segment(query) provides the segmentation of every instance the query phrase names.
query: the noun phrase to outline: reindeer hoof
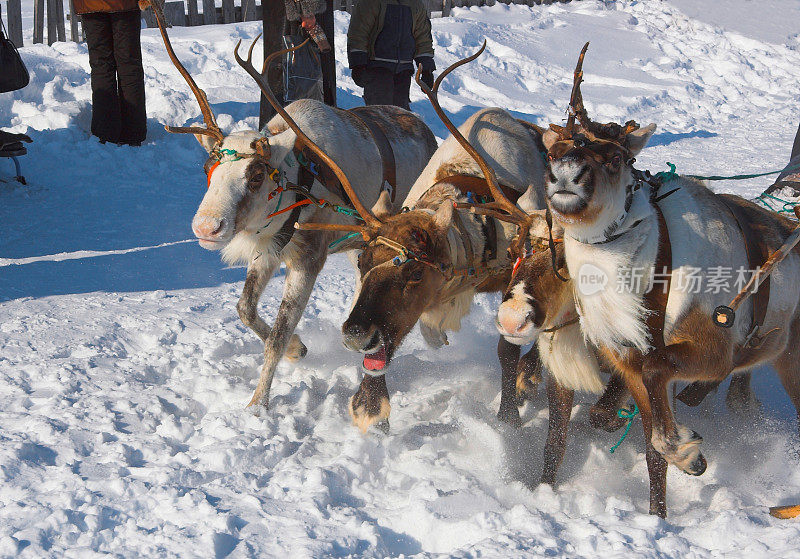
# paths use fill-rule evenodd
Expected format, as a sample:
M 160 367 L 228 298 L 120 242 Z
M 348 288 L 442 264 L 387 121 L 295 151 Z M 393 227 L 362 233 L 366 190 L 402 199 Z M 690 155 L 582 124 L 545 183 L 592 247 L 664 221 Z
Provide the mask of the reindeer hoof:
M 596 429 L 601 429 L 609 433 L 614 432 L 623 427 L 628 420 L 620 418 L 617 414 L 616 410 L 612 410 L 595 405 L 590 408 L 589 417 L 590 425 Z
M 707 466 L 707 462 L 702 453 L 699 453 L 696 458 L 689 466 L 685 471 L 686 473 L 695 476 L 699 476 L 706 472 Z
M 700 450 L 700 445 L 704 439 L 698 433 L 683 426 L 678 426 L 676 435 L 669 438 L 653 434 L 652 442 L 654 447 L 663 457 L 669 463 L 674 465 L 686 473 L 691 475 L 698 476 L 703 474 L 707 467 L 707 463 Z
M 522 421 L 518 410 L 516 406 L 512 406 L 514 407 L 502 408 L 498 411 L 497 416 L 498 420 L 511 426 L 515 428 L 521 427 Z
M 288 360 L 294 362 L 298 361 L 306 356 L 308 351 L 306 346 L 303 344 L 298 335 L 293 334 L 290 340 L 284 355 Z
M 370 426 L 374 425 L 381 431 L 388 434 L 389 426 L 388 420 L 391 407 L 389 401 L 388 394 L 384 394 L 379 391 L 366 389 L 363 384 L 356 393 L 350 400 L 349 406 L 349 412 L 354 425 L 360 429 L 362 433 L 366 433 Z

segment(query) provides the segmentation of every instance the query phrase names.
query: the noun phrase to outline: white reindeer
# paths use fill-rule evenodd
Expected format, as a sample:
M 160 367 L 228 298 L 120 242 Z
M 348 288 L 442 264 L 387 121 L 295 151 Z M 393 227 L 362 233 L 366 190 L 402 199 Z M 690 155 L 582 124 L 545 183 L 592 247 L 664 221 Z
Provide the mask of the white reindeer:
M 724 290 L 695 289 L 688 277 L 710 278 L 716 270 L 745 270 L 761 264 L 768 253 L 778 248 L 794 227 L 789 220 L 735 196 L 716 195 L 699 182 L 681 177 L 671 181 L 661 197 L 644 182 L 645 176 L 633 168 L 634 159 L 656 129 L 653 124 L 641 129 L 631 121 L 625 126 L 596 124 L 588 118 L 580 96 L 581 67 L 587 44 L 580 56 L 570 105 L 572 113 L 565 128 L 552 125 L 542 138 L 548 150 L 547 196 L 555 221 L 563 226 L 566 265 L 576 287 L 574 291 L 584 334 L 618 368 L 642 414 L 647 444 L 647 460 L 650 477 L 650 513 L 666 516 L 666 465 L 672 463 L 688 474 L 701 475 L 707 464 L 700 450 L 701 436 L 674 421 L 667 387 L 676 380 L 716 382 L 736 371 L 746 371 L 766 362 L 773 364 L 800 416 L 800 368 L 794 352 L 800 343 L 800 251 L 796 248 L 772 271 L 768 300 L 759 324 L 759 309 L 752 299 L 740 307 L 739 318 L 731 329 L 720 328 L 711 320 L 717 307 L 728 303 L 731 295 Z M 753 263 L 753 252 L 763 253 Z
M 167 128 L 170 132 L 194 134 L 210 155 L 205 167 L 208 189 L 191 224 L 202 247 L 220 251 L 227 263 L 247 263 L 248 267 L 244 288 L 237 307 L 240 319 L 266 343 L 260 378 L 249 405 L 267 406 L 273 374 L 282 355 L 295 360 L 305 355 L 306 349 L 294 332 L 337 234 L 329 231 L 322 235 L 296 231 L 295 224 L 310 220 L 327 223 L 356 223 L 358 219 L 332 210 L 337 207 L 347 212 L 350 202 L 361 217 L 369 213 L 359 200 L 375 203 L 381 191 L 394 192 L 394 196 L 404 196 L 437 147 L 432 131 L 413 113 L 391 106 L 360 107 L 349 111 L 333 108 L 312 100 L 295 101 L 284 109 L 275 98 L 263 76 L 271 61 L 291 50 L 275 52 L 266 59 L 261 73 L 251 63 L 254 40 L 246 61 L 239 57 L 238 44 L 234 54 L 238 63 L 251 75 L 278 114 L 268 124 L 268 136 L 253 130 L 224 135 L 219 128 L 203 91 L 199 89 L 175 55 L 163 25 L 163 14 L 155 10 L 167 51 L 194 93 L 204 116 L 205 127 Z M 283 297 L 272 329 L 257 313 L 258 300 L 282 261 L 287 269 Z M 347 240 L 334 247 L 337 251 L 354 247 Z

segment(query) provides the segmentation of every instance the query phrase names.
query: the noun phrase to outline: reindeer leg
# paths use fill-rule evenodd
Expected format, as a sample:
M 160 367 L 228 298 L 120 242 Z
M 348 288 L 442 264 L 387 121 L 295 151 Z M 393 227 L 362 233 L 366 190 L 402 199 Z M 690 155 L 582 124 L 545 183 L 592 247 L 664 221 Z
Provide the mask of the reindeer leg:
M 797 361 L 796 349 L 800 343 L 800 323 L 796 322 L 792 328 L 789 342 L 785 351 L 774 363 L 775 368 L 781 381 L 783 386 L 795 407 L 798 420 L 798 431 L 800 434 L 800 366 Z
M 273 276 L 280 262 L 279 260 L 263 257 L 250 262 L 243 290 L 237 306 L 237 310 L 241 321 L 258 335 L 262 342 L 266 342 L 271 329 L 258 314 L 258 303 L 263 292 L 268 283 Z M 284 356 L 288 359 L 294 361 L 306 356 L 307 350 L 297 335 L 293 333 Z
M 288 347 L 292 335 L 307 304 L 318 275 L 324 264 L 326 255 L 324 251 L 325 245 L 318 247 L 311 245 L 309 253 L 304 253 L 303 258 L 298 258 L 287 263 L 287 272 L 282 300 L 273 327 L 270 331 L 265 342 L 264 361 L 258 383 L 248 407 L 255 405 L 268 406 L 270 388 L 278 362 Z M 312 252 L 317 247 L 316 253 Z
M 623 426 L 627 420 L 623 419 L 618 416 L 617 412 L 626 402 L 630 396 L 630 394 L 623 379 L 615 372 L 611 372 L 610 377 L 603 394 L 600 398 L 590 409 L 589 416 L 590 424 L 595 428 L 604 430 L 608 432 L 614 432 Z
M 374 424 L 380 430 L 388 434 L 389 428 L 389 418 L 391 407 L 389 401 L 389 395 L 385 375 L 375 376 L 364 374 L 362 381 L 356 394 L 350 398 L 349 411 L 354 424 L 365 434 L 369 427 Z
M 516 392 L 517 402 L 520 406 L 525 400 L 531 400 L 537 395 L 538 387 L 542 380 L 542 374 L 541 370 L 542 366 L 539 356 L 538 348 L 535 344 L 528 352 L 519 359 L 516 370 Z
M 681 371 L 696 371 L 704 358 L 700 353 L 700 349 L 690 342 L 681 342 L 654 350 L 644 358 L 642 373 L 643 381 L 646 388 L 653 413 L 652 443 L 654 447 L 668 462 L 677 466 L 686 473 L 693 475 L 700 475 L 706 471 L 707 463 L 699 448 L 702 438 L 699 434 L 677 423 L 669 402 L 668 385 L 679 377 Z M 706 372 L 712 376 L 711 380 L 717 380 L 712 369 Z
M 498 419 L 515 427 L 521 426 L 521 420 L 517 404 L 516 389 L 517 365 L 521 351 L 520 346 L 514 345 L 507 341 L 501 336 L 498 343 L 497 352 L 501 367 L 502 374 L 501 379 L 501 398 L 500 407 L 497 415 Z
M 654 449 L 652 442 L 653 420 L 651 405 L 646 388 L 639 375 L 629 373 L 625 375 L 624 381 L 640 411 L 646 446 L 646 459 L 648 470 L 650 488 L 649 493 L 649 513 L 663 518 L 667 517 L 666 500 L 666 478 L 668 462 Z
M 541 484 L 555 485 L 556 475 L 564 457 L 568 425 L 571 415 L 574 395 L 574 391 L 563 387 L 554 379 L 552 375 L 548 375 L 546 384 L 547 390 L 549 413 L 548 433 L 544 451 L 544 463 Z
M 743 413 L 756 410 L 760 407 L 760 403 L 754 394 L 751 388 L 751 379 L 752 375 L 750 372 L 733 374 L 726 396 L 726 404 L 729 409 L 738 413 Z

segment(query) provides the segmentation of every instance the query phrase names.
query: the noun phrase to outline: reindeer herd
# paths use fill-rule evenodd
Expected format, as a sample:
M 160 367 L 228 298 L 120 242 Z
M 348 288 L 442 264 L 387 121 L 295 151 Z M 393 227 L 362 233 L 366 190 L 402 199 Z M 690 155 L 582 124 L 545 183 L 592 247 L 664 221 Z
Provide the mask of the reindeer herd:
M 263 368 L 249 406 L 268 406 L 270 386 L 280 358 L 301 359 L 308 350 L 294 332 L 329 253 L 346 251 L 357 268 L 353 306 L 342 327 L 344 346 L 363 355 L 361 384 L 348 405 L 353 422 L 365 432 L 371 425 L 388 431 L 390 410 L 386 371 L 403 340 L 418 322 L 424 340 L 434 348 L 448 343 L 447 332 L 458 330 L 477 293 L 502 292 L 497 318 L 501 386 L 500 419 L 516 427 L 521 424 L 518 407 L 545 377 L 550 417 L 541 482 L 554 485 L 562 459 L 575 390 L 603 394 L 590 411 L 591 425 L 613 432 L 625 423 L 620 412 L 631 398 L 641 412 L 650 482 L 650 513 L 665 516 L 667 463 L 695 476 L 706 470 L 699 433 L 677 422 L 667 389 L 676 381 L 688 381 L 697 400 L 729 375 L 771 363 L 800 415 L 800 368 L 793 349 L 800 346 L 800 253 L 795 249 L 776 267 L 758 295 L 745 301 L 732 328 L 720 328 L 712 319 L 715 309 L 730 299 L 729 293 L 691 293 L 680 279 L 685 270 L 720 266 L 755 269 L 784 242 L 794 226 L 788 219 L 735 196 L 716 195 L 700 182 L 680 176 L 662 184 L 633 166 L 657 126 L 601 124 L 589 119 L 580 92 L 585 45 L 578 62 L 566 126 L 541 127 L 517 119 L 501 108 L 481 109 L 456 128 L 438 104 L 437 90 L 448 73 L 479 56 L 483 49 L 445 70 L 430 89 L 416 79 L 451 134 L 439 147 L 430 129 L 415 114 L 389 105 L 340 110 L 309 99 L 281 107 L 263 77 L 268 64 L 288 50 L 268 56 L 260 72 L 251 62 L 252 44 L 246 60 L 234 54 L 278 113 L 264 130 L 222 134 L 207 99 L 172 51 L 159 9 L 154 7 L 167 51 L 197 98 L 206 126 L 167 129 L 195 135 L 206 150 L 207 191 L 191 225 L 202 247 L 220 251 L 226 263 L 247 263 L 246 281 L 237 308 L 240 318 L 265 343 Z M 258 300 L 281 263 L 286 265 L 284 293 L 272 328 L 257 313 Z M 643 281 L 633 281 L 625 271 L 644 270 Z M 586 279 L 604 279 L 599 289 Z

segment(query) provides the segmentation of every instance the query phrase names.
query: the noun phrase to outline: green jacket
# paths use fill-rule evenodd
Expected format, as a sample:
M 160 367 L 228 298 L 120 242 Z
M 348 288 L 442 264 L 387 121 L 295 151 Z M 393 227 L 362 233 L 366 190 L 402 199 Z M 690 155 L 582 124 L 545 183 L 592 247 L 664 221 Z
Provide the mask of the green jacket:
M 435 70 L 433 43 L 431 33 L 431 26 L 426 7 L 421 0 L 359 0 L 354 8 L 348 32 L 348 59 L 350 68 L 364 66 L 389 68 L 397 72 L 413 69 L 413 60 L 423 66 L 424 70 L 431 71 Z

